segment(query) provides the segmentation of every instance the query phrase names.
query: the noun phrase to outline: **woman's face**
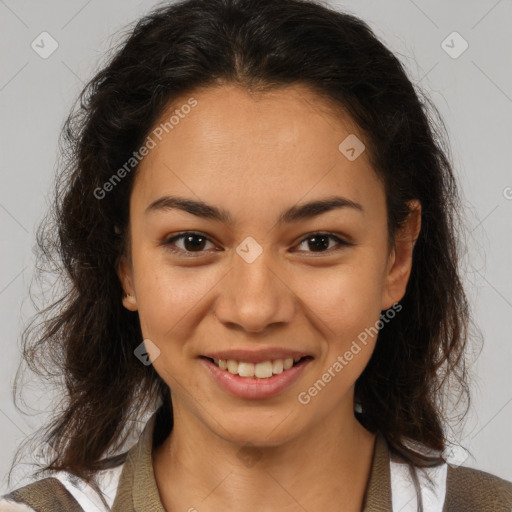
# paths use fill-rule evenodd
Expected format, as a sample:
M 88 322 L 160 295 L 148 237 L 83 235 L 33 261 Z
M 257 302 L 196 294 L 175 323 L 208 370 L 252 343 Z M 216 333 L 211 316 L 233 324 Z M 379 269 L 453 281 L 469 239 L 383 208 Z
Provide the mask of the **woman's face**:
M 289 440 L 326 421 L 331 413 L 353 419 L 353 385 L 367 363 L 375 345 L 375 328 L 381 312 L 402 298 L 410 271 L 412 243 L 406 241 L 389 248 L 384 187 L 370 166 L 359 129 L 346 117 L 341 117 L 309 89 L 297 85 L 255 97 L 235 86 L 202 89 L 173 104 L 161 117 L 164 124 L 177 109 L 173 123 L 163 129 L 158 122 L 151 135 L 151 148 L 139 166 L 130 202 L 131 261 L 124 260 L 119 271 L 125 289 L 132 296 L 123 300 L 126 307 L 139 314 L 144 340 L 150 340 L 154 368 L 171 389 L 176 422 L 185 417 L 229 440 L 270 446 Z M 204 356 L 246 363 L 222 369 Z M 290 369 L 283 369 L 280 360 L 309 356 Z M 406 227 L 414 238 L 420 225 L 410 222 Z M 238 376 L 255 371 L 262 378 Z

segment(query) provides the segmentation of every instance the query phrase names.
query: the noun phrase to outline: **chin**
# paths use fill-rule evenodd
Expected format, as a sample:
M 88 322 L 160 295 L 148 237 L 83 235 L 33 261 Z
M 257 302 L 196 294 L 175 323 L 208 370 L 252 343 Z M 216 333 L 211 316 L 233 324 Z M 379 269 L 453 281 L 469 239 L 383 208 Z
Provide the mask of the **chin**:
M 293 421 L 289 409 L 285 412 L 276 414 L 275 411 L 267 413 L 255 410 L 249 412 L 245 411 L 235 414 L 230 414 L 229 422 L 223 421 L 221 427 L 216 423 L 210 426 L 220 437 L 227 441 L 240 446 L 248 445 L 252 445 L 260 447 L 273 447 L 281 445 L 289 441 L 299 435 L 300 428 L 296 421 Z

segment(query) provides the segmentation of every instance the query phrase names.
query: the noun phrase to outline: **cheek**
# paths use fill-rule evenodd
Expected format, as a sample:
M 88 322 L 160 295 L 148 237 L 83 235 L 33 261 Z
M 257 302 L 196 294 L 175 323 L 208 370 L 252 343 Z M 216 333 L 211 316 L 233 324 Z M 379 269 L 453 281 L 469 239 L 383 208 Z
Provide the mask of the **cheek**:
M 305 303 L 314 313 L 323 335 L 322 346 L 323 347 L 315 377 L 308 383 L 309 387 L 302 389 L 298 399 L 299 403 L 309 407 L 310 414 L 320 418 L 337 406 L 364 370 L 373 352 L 378 331 L 375 327 L 380 317 L 381 292 L 378 270 L 370 266 L 362 268 L 355 265 L 333 273 L 323 281 L 323 285 L 305 289 Z M 315 281 L 320 285 L 322 281 Z
M 364 254 L 362 250 L 354 261 L 329 272 L 324 278 L 316 280 L 316 286 L 304 286 L 304 300 L 306 304 L 320 320 L 318 324 L 322 330 L 323 337 L 320 375 L 329 381 L 327 393 L 322 393 L 323 397 L 320 401 L 329 407 L 352 386 L 367 365 L 374 348 L 378 331 L 376 327 L 380 318 L 383 276 L 383 263 L 371 250 Z
M 205 272 L 199 274 L 191 269 L 173 268 L 167 263 L 157 264 L 149 259 L 145 262 L 141 259 L 136 275 L 137 302 L 143 337 L 151 340 L 159 349 L 158 357 L 153 361 L 153 366 L 162 379 L 177 393 L 185 386 L 190 393 L 197 384 L 184 362 L 194 350 L 193 344 L 194 330 L 200 321 L 200 317 L 207 314 L 208 302 L 208 290 L 211 290 L 217 280 L 208 278 Z
M 173 267 L 166 259 L 165 255 L 155 254 L 151 257 L 151 250 L 143 251 L 133 257 L 134 265 L 135 284 L 138 308 L 144 335 L 148 337 L 152 336 L 163 341 L 166 336 L 179 337 L 179 331 L 190 321 L 181 322 L 186 318 L 196 315 L 201 308 L 201 304 L 205 302 L 207 293 L 215 284 L 215 276 L 198 268 Z M 144 332 L 145 328 L 148 332 Z
M 301 284 L 302 291 L 300 296 L 307 304 L 323 321 L 333 335 L 345 337 L 357 334 L 357 330 L 365 327 L 379 316 L 383 286 L 382 271 L 380 267 L 373 264 L 371 259 L 366 260 L 363 256 L 357 256 L 357 262 L 340 266 L 317 275 L 313 280 L 307 279 Z

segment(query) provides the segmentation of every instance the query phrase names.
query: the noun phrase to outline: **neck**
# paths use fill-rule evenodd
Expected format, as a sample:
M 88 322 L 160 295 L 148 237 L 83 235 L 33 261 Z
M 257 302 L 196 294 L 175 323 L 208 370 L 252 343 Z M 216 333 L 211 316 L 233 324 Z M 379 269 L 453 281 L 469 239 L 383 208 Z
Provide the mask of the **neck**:
M 300 436 L 273 446 L 242 446 L 218 435 L 199 421 L 195 415 L 173 404 L 175 424 L 171 433 L 155 451 L 153 466 L 162 503 L 168 512 L 186 510 L 202 512 L 224 510 L 303 512 L 309 510 L 348 512 L 361 510 L 373 458 L 375 435 L 366 430 L 355 418 L 352 411 L 335 410 Z

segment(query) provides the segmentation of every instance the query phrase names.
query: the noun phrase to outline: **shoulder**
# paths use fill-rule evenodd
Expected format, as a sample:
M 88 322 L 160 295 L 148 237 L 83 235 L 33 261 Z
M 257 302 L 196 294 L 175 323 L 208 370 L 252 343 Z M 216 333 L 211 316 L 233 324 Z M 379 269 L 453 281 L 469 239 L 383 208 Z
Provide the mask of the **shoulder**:
M 40 509 L 55 512 L 77 512 L 93 510 L 95 512 L 108 511 L 113 503 L 119 480 L 124 464 L 99 472 L 94 476 L 101 492 L 101 497 L 90 484 L 70 473 L 62 471 L 55 472 L 49 477 L 37 480 L 0 497 L 0 512 L 33 512 Z
M 26 510 L 32 511 L 73 512 L 78 512 L 82 511 L 81 507 L 62 483 L 57 478 L 47 477 L 18 488 L 6 495 L 2 496 L 2 505 L 6 512 L 26 512 Z
M 483 471 L 471 468 L 459 466 L 453 466 L 448 464 L 446 483 L 446 496 L 445 511 L 466 510 L 478 511 L 509 512 L 512 510 L 512 483 L 501 478 Z
M 456 465 L 448 461 L 439 465 L 430 467 L 423 467 L 411 466 L 395 453 L 390 455 L 390 475 L 392 506 L 392 511 L 409 512 L 415 512 L 418 508 L 417 492 L 420 488 L 425 511 L 448 512 L 459 512 L 463 511 L 480 512 L 512 512 L 512 483 L 497 476 L 481 470 Z M 416 476 L 416 483 L 413 477 L 413 472 Z

